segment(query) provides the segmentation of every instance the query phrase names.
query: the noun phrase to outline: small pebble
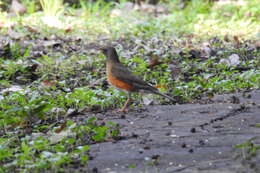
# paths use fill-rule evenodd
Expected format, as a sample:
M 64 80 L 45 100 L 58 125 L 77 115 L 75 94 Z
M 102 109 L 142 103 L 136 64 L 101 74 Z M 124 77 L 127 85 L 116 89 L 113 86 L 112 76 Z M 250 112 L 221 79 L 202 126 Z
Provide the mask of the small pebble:
M 152 158 L 154 160 L 156 160 L 160 158 L 160 155 L 153 155 Z
M 205 145 L 205 142 L 203 140 L 199 140 L 199 144 L 201 145 Z
M 169 136 L 170 136 L 170 134 L 172 133 L 168 132 L 164 135 Z
M 147 161 L 151 159 L 148 157 L 143 158 Z
M 196 133 L 196 127 L 195 129 L 194 127 L 190 129 L 191 134 L 192 133 Z
M 138 135 L 134 133 L 132 133 L 132 137 L 134 138 L 138 138 Z
M 92 170 L 93 173 L 98 173 L 98 168 L 94 167 Z
M 184 143 L 180 146 L 183 148 L 186 148 L 187 147 L 186 143 Z
M 142 149 L 149 150 L 151 149 L 150 146 L 146 146 Z

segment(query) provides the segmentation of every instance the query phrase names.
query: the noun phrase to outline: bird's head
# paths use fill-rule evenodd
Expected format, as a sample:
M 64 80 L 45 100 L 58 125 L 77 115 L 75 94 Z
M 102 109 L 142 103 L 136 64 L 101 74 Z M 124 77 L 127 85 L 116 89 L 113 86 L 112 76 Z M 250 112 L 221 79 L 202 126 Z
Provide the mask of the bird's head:
M 104 47 L 100 48 L 100 49 L 105 56 L 106 56 L 107 60 L 107 61 L 118 62 L 119 62 L 118 54 L 117 53 L 115 48 L 113 47 Z

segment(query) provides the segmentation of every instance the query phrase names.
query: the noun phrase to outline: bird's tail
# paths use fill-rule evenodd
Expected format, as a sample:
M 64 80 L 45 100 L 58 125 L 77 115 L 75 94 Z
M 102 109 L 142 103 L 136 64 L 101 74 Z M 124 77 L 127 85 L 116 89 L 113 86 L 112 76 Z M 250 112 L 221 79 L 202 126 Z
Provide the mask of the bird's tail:
M 162 93 L 158 91 L 154 91 L 155 94 L 162 96 L 169 99 L 171 101 L 176 102 L 176 100 L 174 98 Z

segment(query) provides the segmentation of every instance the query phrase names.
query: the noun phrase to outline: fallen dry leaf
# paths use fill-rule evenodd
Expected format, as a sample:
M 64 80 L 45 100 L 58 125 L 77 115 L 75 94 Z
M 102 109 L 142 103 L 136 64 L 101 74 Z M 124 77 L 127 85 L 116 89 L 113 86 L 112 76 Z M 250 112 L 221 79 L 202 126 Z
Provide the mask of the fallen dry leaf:
M 45 86 L 50 87 L 55 85 L 57 83 L 52 81 L 47 80 L 43 80 L 42 82 Z
M 238 37 L 239 36 L 233 36 L 234 42 L 235 40 L 236 47 L 239 47 L 240 45 L 240 41 Z
M 10 13 L 16 14 L 14 15 L 21 14 L 19 15 L 26 13 L 27 10 L 26 7 L 17 0 L 12 0 L 10 11 Z
M 58 133 L 54 132 L 56 131 L 55 129 L 53 133 L 53 131 L 49 131 L 48 133 L 48 137 L 50 141 L 51 144 L 54 144 L 59 142 L 63 139 L 69 136 L 74 136 L 76 135 L 75 132 L 72 131 L 73 128 L 76 127 L 76 123 L 75 123 L 70 126 L 65 129 L 67 130 L 63 130 L 63 129 Z
M 70 27 L 69 27 L 65 29 L 65 33 L 67 33 L 72 32 L 72 28 Z
M 66 122 L 65 122 L 62 124 L 61 125 L 59 128 L 55 129 L 55 131 L 53 132 L 58 133 L 59 133 L 64 129 L 67 127 Z
M 229 42 L 230 40 L 228 36 L 229 35 L 225 35 L 224 37 L 224 41 Z
M 156 85 L 153 87 L 158 88 L 167 88 L 166 85 Z
M 236 66 L 240 64 L 240 58 L 237 54 L 233 54 L 231 55 L 226 59 L 222 59 L 221 58 L 220 63 L 224 63 L 228 65 L 229 66 Z
M 151 57 L 148 67 L 149 68 L 153 68 L 154 66 L 162 64 L 162 63 L 163 62 L 159 61 L 159 57 L 155 55 L 152 55 L 152 59 Z

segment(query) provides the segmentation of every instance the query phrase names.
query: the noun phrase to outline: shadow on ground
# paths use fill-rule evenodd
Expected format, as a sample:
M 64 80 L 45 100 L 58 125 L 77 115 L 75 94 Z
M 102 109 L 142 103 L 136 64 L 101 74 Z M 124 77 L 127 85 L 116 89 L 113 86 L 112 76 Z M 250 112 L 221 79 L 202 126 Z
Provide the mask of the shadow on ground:
M 247 173 L 254 172 L 260 172 L 260 159 L 259 155 L 253 159 L 247 160 L 243 150 L 234 148 L 235 145 L 243 143 L 253 137 L 259 136 L 260 132 L 260 128 L 255 127 L 255 124 L 260 123 L 260 91 L 258 90 L 242 94 L 238 94 L 215 96 L 212 104 L 193 104 L 158 106 L 149 106 L 145 112 L 131 112 L 126 114 L 125 118 L 111 113 L 94 115 L 102 119 L 118 123 L 123 127 L 121 135 L 126 138 L 118 141 L 95 144 L 91 146 L 92 159 L 89 162 L 89 166 L 90 172 L 131 173 L 168 173 L 177 172 L 184 173 L 193 172 L 215 173 L 219 172 L 232 173 L 243 172 Z M 255 141 L 259 146 L 260 140 Z

